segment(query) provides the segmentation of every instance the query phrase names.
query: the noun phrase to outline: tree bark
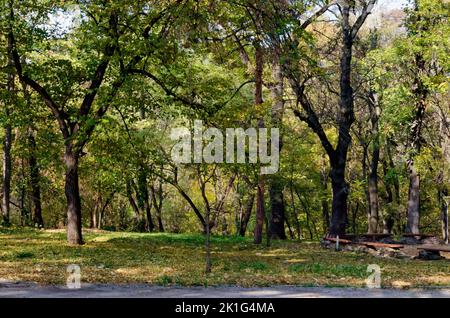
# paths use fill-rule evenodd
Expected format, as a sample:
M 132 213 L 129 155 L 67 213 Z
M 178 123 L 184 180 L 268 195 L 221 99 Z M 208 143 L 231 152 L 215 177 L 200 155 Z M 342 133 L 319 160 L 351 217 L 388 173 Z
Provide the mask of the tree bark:
M 260 176 L 257 188 L 257 192 L 256 197 L 257 195 L 256 210 L 256 216 L 254 234 L 254 243 L 256 244 L 260 244 L 262 243 L 263 233 L 263 226 L 265 217 L 264 200 L 264 183 L 263 178 L 264 177 Z
M 164 232 L 164 228 L 162 220 L 162 212 L 163 194 L 162 183 L 163 182 L 159 181 L 158 190 L 156 190 L 156 188 L 153 184 L 151 187 L 151 195 L 153 202 L 153 206 L 155 207 L 157 220 L 158 224 L 158 228 L 159 232 Z
M 369 207 L 368 224 L 369 224 L 368 231 L 369 234 L 378 233 L 379 231 L 379 213 L 378 190 L 378 165 L 380 157 L 380 147 L 379 124 L 378 125 L 379 117 L 379 112 L 380 112 L 376 96 L 373 92 L 369 92 L 369 107 L 371 115 L 372 134 L 374 138 L 373 144 L 371 161 L 370 166 L 370 172 L 368 180 Z
M 270 197 L 271 211 L 269 227 L 269 234 L 271 239 L 279 239 L 284 240 L 286 239 L 285 228 L 285 208 L 283 192 L 283 186 L 276 177 L 270 181 L 271 182 L 269 191 Z
M 81 211 L 81 202 L 79 188 L 78 163 L 78 155 L 72 151 L 70 145 L 67 145 L 64 158 L 66 168 L 65 177 L 65 193 L 67 201 L 67 237 L 69 244 L 79 245 L 83 243 L 81 227 L 82 226 Z
M 10 204 L 11 182 L 11 171 L 12 167 L 11 160 L 12 130 L 10 114 L 10 108 L 14 101 L 15 87 L 14 83 L 15 79 L 13 71 L 14 67 L 13 50 L 13 41 L 11 37 L 8 37 L 7 46 L 8 62 L 7 89 L 8 97 L 5 101 L 4 109 L 6 122 L 4 129 L 3 152 L 3 178 L 2 182 L 3 186 L 2 191 L 2 222 L 5 226 L 10 224 Z M 12 24 L 13 17 L 12 9 L 11 7 L 10 24 Z
M 409 186 L 408 197 L 407 216 L 407 220 L 406 233 L 412 233 L 416 234 L 420 233 L 419 231 L 420 215 L 420 177 L 414 165 L 414 162 L 409 162 L 409 181 L 410 179 Z
M 36 155 L 37 150 L 35 138 L 31 130 L 28 134 L 29 152 L 30 150 L 29 163 L 30 175 L 31 193 L 33 205 L 33 222 L 35 227 L 42 228 L 44 227 L 44 224 L 42 216 L 41 193 L 40 182 L 40 173 Z
M 414 81 L 415 88 L 413 91 L 416 101 L 416 111 L 415 118 L 411 126 L 410 137 L 410 150 L 408 164 L 409 180 L 410 180 L 408 196 L 407 211 L 407 220 L 406 233 L 419 233 L 420 215 L 420 175 L 415 165 L 415 157 L 420 154 L 421 148 L 423 123 L 425 115 L 426 105 L 426 99 L 428 95 L 428 91 L 421 77 L 425 71 L 425 62 L 423 57 L 419 52 L 415 58 L 416 75 Z
M 301 240 L 302 238 L 302 233 L 300 224 L 298 216 L 299 214 L 297 208 L 295 204 L 293 185 L 292 181 L 291 180 L 290 187 L 290 198 L 294 220 L 296 230 L 297 234 L 298 240 Z
M 330 227 L 329 234 L 333 236 L 340 235 L 340 236 L 344 235 L 346 231 L 347 219 L 347 208 L 348 210 L 347 202 L 349 191 L 349 186 L 345 179 L 345 163 L 342 162 L 341 164 L 332 165 L 330 174 L 331 180 L 333 197 L 332 202 L 332 214 Z
M 263 235 L 263 225 L 265 220 L 264 199 L 265 186 L 264 181 L 264 177 L 260 174 L 258 178 L 257 198 L 256 207 L 256 218 L 254 234 L 254 244 L 261 244 Z M 255 61 L 256 65 L 255 70 L 255 106 L 258 107 L 263 103 L 263 97 L 262 93 L 263 83 L 263 50 L 260 43 L 255 43 Z M 264 122 L 261 118 L 258 123 L 259 128 L 264 127 Z
M 246 204 L 244 213 L 240 223 L 239 234 L 240 236 L 244 237 L 245 235 L 249 220 L 250 220 L 251 213 L 253 208 L 255 196 L 254 194 L 251 194 Z
M 271 211 L 268 230 L 269 235 L 271 239 L 286 239 L 285 228 L 285 208 L 283 192 L 284 187 L 280 179 L 277 175 L 273 175 L 270 180 L 269 191 Z M 280 50 L 278 46 L 274 50 L 274 58 L 272 71 L 274 82 L 271 86 L 271 92 L 274 102 L 272 106 L 272 126 L 281 129 L 284 108 L 283 91 L 284 93 L 283 77 L 280 64 Z M 279 150 L 281 153 L 282 145 L 282 134 L 280 134 Z

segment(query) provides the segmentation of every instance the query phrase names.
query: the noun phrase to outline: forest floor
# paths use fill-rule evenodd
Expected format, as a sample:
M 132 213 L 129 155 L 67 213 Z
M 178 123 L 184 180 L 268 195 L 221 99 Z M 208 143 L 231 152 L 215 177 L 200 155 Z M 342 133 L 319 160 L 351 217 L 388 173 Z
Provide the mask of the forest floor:
M 88 230 L 84 232 L 85 245 L 81 246 L 71 246 L 66 243 L 65 230 L 41 230 L 0 227 L 0 281 L 33 282 L 39 285 L 65 285 L 68 276 L 67 265 L 76 264 L 80 266 L 82 284 L 107 284 L 116 285 L 145 284 L 164 286 L 226 286 L 253 287 L 291 285 L 307 287 L 365 287 L 367 277 L 371 274 L 366 271 L 369 264 L 377 264 L 381 269 L 381 287 L 386 288 L 413 288 L 450 287 L 450 256 L 445 254 L 446 259 L 430 261 L 402 259 L 379 258 L 369 254 L 354 252 L 342 252 L 321 248 L 318 242 L 272 242 L 271 247 L 253 245 L 251 238 L 229 237 L 212 237 L 212 273 L 206 277 L 204 273 L 204 240 L 203 235 L 158 233 L 150 234 L 96 231 Z

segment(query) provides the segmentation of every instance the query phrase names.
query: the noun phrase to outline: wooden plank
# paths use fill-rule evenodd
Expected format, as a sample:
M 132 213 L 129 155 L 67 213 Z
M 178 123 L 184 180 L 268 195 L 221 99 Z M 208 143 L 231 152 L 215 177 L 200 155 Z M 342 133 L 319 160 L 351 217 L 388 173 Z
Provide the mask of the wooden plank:
M 418 247 L 419 250 L 433 251 L 446 252 L 450 253 L 450 247 L 446 246 L 424 246 L 422 247 Z
M 404 245 L 398 244 L 390 244 L 371 242 L 362 242 L 358 244 L 364 245 L 368 247 L 378 248 L 376 247 L 383 248 L 388 248 L 397 249 L 404 248 Z
M 351 244 L 352 242 L 352 241 L 344 239 L 339 239 L 339 243 L 342 244 Z M 335 243 L 337 242 L 337 239 L 335 238 L 325 238 L 325 240 Z
M 401 235 L 404 237 L 415 237 L 426 238 L 430 238 L 435 237 L 434 235 L 430 234 L 418 234 L 410 233 L 406 233 Z

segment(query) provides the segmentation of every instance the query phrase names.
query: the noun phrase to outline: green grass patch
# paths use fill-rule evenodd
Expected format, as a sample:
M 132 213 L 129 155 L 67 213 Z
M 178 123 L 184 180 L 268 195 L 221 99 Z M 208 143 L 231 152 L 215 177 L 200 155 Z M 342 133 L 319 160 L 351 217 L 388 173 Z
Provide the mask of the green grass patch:
M 318 242 L 309 242 L 273 241 L 270 247 L 254 245 L 252 238 L 213 236 L 211 241 L 212 273 L 208 275 L 204 274 L 205 265 L 204 234 L 137 233 L 84 230 L 85 245 L 79 246 L 71 246 L 66 243 L 66 235 L 64 230 L 38 230 L 27 228 L 0 228 L 0 278 L 11 280 L 32 281 L 43 284 L 64 284 L 67 278 L 67 266 L 71 264 L 79 264 L 83 283 L 113 283 L 117 284 L 144 283 L 161 285 L 202 286 L 228 285 L 249 286 L 291 285 L 312 286 L 347 286 L 362 287 L 370 273 L 366 272 L 368 264 L 378 264 L 382 270 L 382 286 L 428 287 L 433 286 L 450 286 L 450 266 L 448 259 L 437 261 L 404 260 L 377 258 L 367 254 L 335 251 L 321 248 Z

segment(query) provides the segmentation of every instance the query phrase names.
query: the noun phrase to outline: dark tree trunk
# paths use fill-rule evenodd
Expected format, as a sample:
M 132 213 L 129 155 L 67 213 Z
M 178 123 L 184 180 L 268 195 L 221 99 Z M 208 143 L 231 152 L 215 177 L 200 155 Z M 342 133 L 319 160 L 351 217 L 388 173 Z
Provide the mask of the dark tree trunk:
M 349 186 L 345 179 L 345 163 L 340 165 L 334 166 L 332 165 L 330 174 L 332 186 L 333 199 L 332 202 L 332 214 L 330 227 L 329 234 L 333 236 L 340 235 L 344 235 L 346 231 L 347 219 L 347 202 L 349 191 Z
M 5 225 L 9 225 L 10 221 L 10 204 L 11 182 L 11 171 L 12 167 L 11 160 L 12 130 L 10 114 L 10 108 L 14 102 L 15 87 L 14 82 L 15 77 L 13 72 L 14 66 L 14 62 L 12 54 L 13 50 L 13 43 L 11 37 L 9 37 L 7 50 L 8 52 L 8 65 L 7 86 L 8 98 L 4 101 L 5 103 L 4 108 L 6 123 L 4 127 L 3 154 L 3 159 L 2 202 L 2 223 Z M 11 19 L 13 18 L 11 12 Z
M 376 0 L 370 0 L 365 3 L 360 15 L 352 26 L 350 24 L 350 1 L 343 1 L 340 3 L 342 18 L 342 43 L 340 67 L 340 97 L 338 114 L 337 118 L 338 128 L 338 140 L 336 148 L 331 144 L 314 110 L 305 93 L 305 85 L 298 79 L 292 76 L 293 72 L 287 67 L 289 63 L 285 63 L 286 73 L 288 77 L 305 114 L 295 109 L 294 114 L 301 120 L 307 123 L 310 128 L 316 133 L 329 157 L 331 169 L 330 174 L 332 185 L 333 198 L 331 223 L 329 233 L 332 236 L 345 234 L 347 218 L 347 202 L 349 191 L 349 186 L 345 179 L 345 174 L 348 150 L 351 143 L 351 127 L 354 121 L 354 96 L 351 82 L 352 64 L 352 54 L 354 39 L 356 39 L 358 33 L 374 6 Z M 324 12 L 318 11 L 319 16 Z M 328 9 L 325 5 L 324 10 Z
M 386 201 L 385 201 L 388 207 L 394 203 L 394 196 L 391 183 L 388 179 L 388 166 L 386 160 L 383 160 L 382 162 L 384 178 L 385 178 Z M 383 233 L 388 234 L 392 234 L 393 232 L 393 228 L 395 223 L 395 219 L 393 215 L 392 214 L 392 207 L 391 207 L 384 216 L 383 225 Z
M 291 181 L 290 188 L 290 198 L 292 209 L 295 224 L 298 240 L 301 240 L 302 238 L 302 234 L 300 224 L 298 217 L 298 213 L 299 214 L 295 204 L 294 194 L 293 185 Z
M 426 71 L 426 62 L 421 52 L 415 54 L 414 67 L 415 67 L 414 72 L 415 76 L 413 93 L 415 98 L 415 118 L 411 126 L 410 133 L 410 149 L 408 163 L 408 167 L 410 183 L 409 188 L 407 210 L 407 218 L 406 233 L 419 233 L 420 215 L 420 176 L 415 165 L 415 157 L 420 154 L 422 141 L 422 131 L 426 108 L 426 100 L 429 94 L 428 89 L 423 81 L 423 77 Z M 423 25 L 419 27 L 423 32 L 426 25 Z M 416 2 L 415 10 L 418 10 L 418 5 Z
M 264 182 L 262 176 L 260 176 L 260 178 L 257 189 L 257 195 L 256 193 L 257 198 L 256 207 L 256 219 L 254 233 L 254 243 L 256 244 L 260 244 L 262 243 L 263 233 L 263 226 L 265 217 L 264 200 Z
M 401 201 L 400 196 L 400 185 L 398 177 L 396 173 L 394 173 L 392 178 L 392 190 L 391 185 L 388 181 L 386 188 L 388 192 L 388 202 L 394 202 L 396 210 L 393 215 L 391 214 L 386 221 L 385 232 L 391 233 L 394 228 L 395 228 L 398 234 L 404 232 L 404 222 L 402 222 L 403 218 L 399 210 Z M 388 139 L 386 144 L 386 148 L 387 160 L 388 160 L 387 165 L 391 171 L 395 172 L 396 168 L 393 159 L 392 148 L 394 145 L 392 140 Z M 385 176 L 387 175 L 387 169 L 386 167 Z
M 254 203 L 255 195 L 253 194 L 251 194 L 248 201 L 247 202 L 243 216 L 240 223 L 239 234 L 240 236 L 244 237 L 246 232 L 247 226 L 250 218 Z
M 154 231 L 154 224 L 152 219 L 151 210 L 151 206 L 149 200 L 149 194 L 147 181 L 147 172 L 145 167 L 141 166 L 138 177 L 138 205 L 141 210 L 145 213 L 146 219 L 146 230 L 150 232 Z
M 257 194 L 256 211 L 256 218 L 254 234 L 254 244 L 261 244 L 263 236 L 263 225 L 265 220 L 264 201 L 264 196 L 265 188 L 263 175 L 259 175 L 258 182 Z M 255 43 L 255 61 L 256 65 L 255 70 L 255 106 L 258 107 L 263 103 L 262 89 L 263 87 L 263 50 L 260 43 Z M 261 118 L 258 123 L 259 128 L 264 128 L 264 122 Z
M 269 191 L 271 210 L 268 232 L 271 239 L 286 239 L 285 228 L 285 208 L 283 192 L 283 185 L 278 176 L 274 175 L 270 180 Z M 272 126 L 281 129 L 282 120 L 284 111 L 284 105 L 283 94 L 284 90 L 283 81 L 283 77 L 280 64 L 280 51 L 278 45 L 274 50 L 274 57 L 272 73 L 273 74 L 274 82 L 271 86 L 271 92 L 274 102 L 272 106 Z M 282 135 L 281 133 L 278 151 L 281 152 L 282 146 Z
M 164 232 L 164 228 L 162 220 L 162 214 L 163 194 L 162 183 L 163 182 L 159 181 L 158 189 L 157 191 L 154 185 L 152 185 L 151 191 L 152 189 L 151 194 L 153 202 L 153 206 L 155 207 L 157 220 L 158 224 L 158 228 L 159 232 Z
M 269 192 L 270 196 L 271 212 L 269 227 L 269 234 L 271 239 L 279 239 L 286 240 L 285 227 L 285 208 L 283 192 L 283 186 L 276 177 L 271 182 Z
M 353 89 L 351 85 L 351 80 L 353 39 L 352 30 L 349 24 L 349 7 L 348 2 L 345 2 L 343 10 L 344 27 L 343 28 L 343 45 L 341 54 L 340 71 L 340 96 L 338 122 L 339 128 L 338 142 L 334 157 L 331 161 L 331 168 L 330 175 L 332 182 L 333 201 L 332 202 L 332 214 L 330 230 L 330 235 L 345 235 L 347 219 L 347 201 L 349 193 L 349 184 L 346 182 L 345 177 L 348 151 L 351 141 L 350 129 L 354 121 L 354 104 Z
M 33 205 L 33 220 L 34 226 L 39 228 L 43 228 L 44 224 L 42 216 L 41 196 L 40 179 L 40 173 L 36 155 L 37 150 L 35 138 L 31 130 L 28 135 L 29 151 L 30 151 L 29 162 L 30 175 L 31 193 Z
M 74 244 L 78 245 L 83 244 L 82 234 L 81 227 L 82 229 L 81 210 L 81 202 L 79 188 L 78 163 L 78 155 L 73 152 L 70 146 L 67 146 L 64 158 L 66 168 L 65 177 L 65 193 L 67 201 L 67 237 L 69 244 Z
M 211 273 L 212 269 L 211 250 L 211 238 L 210 240 L 211 235 L 210 222 L 210 211 L 211 210 L 207 209 L 205 217 L 205 223 L 206 221 L 205 228 L 206 235 L 205 244 L 205 273 L 207 274 Z
M 20 187 L 19 208 L 21 212 L 21 225 L 24 226 L 28 225 L 30 220 L 29 219 L 29 211 L 25 205 L 26 196 L 27 192 L 26 185 L 24 182 L 21 182 Z M 26 180 L 26 171 L 24 159 L 21 159 L 21 168 L 22 180 Z

